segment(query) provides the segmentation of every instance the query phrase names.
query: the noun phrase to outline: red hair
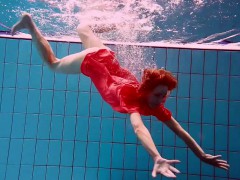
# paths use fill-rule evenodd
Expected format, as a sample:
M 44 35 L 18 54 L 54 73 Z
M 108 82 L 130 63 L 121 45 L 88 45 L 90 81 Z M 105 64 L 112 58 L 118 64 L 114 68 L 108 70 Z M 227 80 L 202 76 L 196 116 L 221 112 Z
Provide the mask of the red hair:
M 170 71 L 169 71 L 162 69 L 145 69 L 142 78 L 142 82 L 140 85 L 139 90 L 138 88 L 139 93 L 144 94 L 149 92 L 159 85 L 165 85 L 167 86 L 169 91 L 170 91 L 176 88 L 177 84 L 177 80 Z

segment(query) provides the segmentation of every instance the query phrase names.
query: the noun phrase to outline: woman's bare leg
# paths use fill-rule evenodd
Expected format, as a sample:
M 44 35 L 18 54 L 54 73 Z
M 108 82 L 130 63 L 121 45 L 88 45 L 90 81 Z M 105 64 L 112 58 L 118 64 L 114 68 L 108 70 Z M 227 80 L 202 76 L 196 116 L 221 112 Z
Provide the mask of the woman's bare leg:
M 46 63 L 53 71 L 61 73 L 70 74 L 79 74 L 80 72 L 80 67 L 83 60 L 88 53 L 93 52 L 99 49 L 100 48 L 94 49 L 95 48 L 89 49 L 87 49 L 81 52 L 67 56 L 61 59 L 57 59 L 55 56 L 51 47 L 47 40 L 44 38 L 39 30 L 36 26 L 31 17 L 29 14 L 25 13 L 22 17 L 20 21 L 15 24 L 12 29 L 12 35 L 14 35 L 16 31 L 18 31 L 22 29 L 28 29 L 31 35 L 33 40 L 37 47 L 39 52 L 43 59 Z

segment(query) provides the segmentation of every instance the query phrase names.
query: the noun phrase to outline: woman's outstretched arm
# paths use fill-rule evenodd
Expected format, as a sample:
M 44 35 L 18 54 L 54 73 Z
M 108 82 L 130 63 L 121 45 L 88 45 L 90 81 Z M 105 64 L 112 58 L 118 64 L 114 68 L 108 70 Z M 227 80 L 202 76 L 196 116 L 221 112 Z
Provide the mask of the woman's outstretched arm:
M 143 123 L 141 117 L 139 113 L 131 113 L 130 116 L 131 123 L 134 129 L 134 131 L 137 136 L 141 142 L 142 144 L 151 156 L 153 158 L 154 164 L 152 175 L 154 177 L 156 177 L 157 174 L 161 174 L 167 177 L 175 178 L 176 177 L 174 173 L 179 173 L 179 172 L 176 168 L 172 166 L 172 164 L 180 162 L 181 161 L 175 160 L 169 160 L 162 158 L 157 149 L 150 134 L 148 130 Z
M 227 161 L 220 159 L 222 155 L 218 155 L 214 156 L 209 154 L 206 154 L 203 150 L 191 136 L 188 132 L 186 132 L 178 122 L 172 117 L 171 116 L 171 120 L 163 122 L 173 131 L 173 132 L 181 138 L 194 153 L 198 158 L 204 162 L 222 169 L 228 170 L 229 166 L 230 167 Z

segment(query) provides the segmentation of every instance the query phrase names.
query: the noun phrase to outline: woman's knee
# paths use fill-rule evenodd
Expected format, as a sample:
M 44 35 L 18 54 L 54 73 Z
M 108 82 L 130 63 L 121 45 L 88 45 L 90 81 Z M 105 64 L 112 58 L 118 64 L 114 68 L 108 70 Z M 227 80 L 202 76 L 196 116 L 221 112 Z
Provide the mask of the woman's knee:
M 77 30 L 78 34 L 81 35 L 87 35 L 87 34 L 92 32 L 92 31 L 89 25 L 84 23 L 85 24 L 81 23 L 82 24 L 78 25 Z

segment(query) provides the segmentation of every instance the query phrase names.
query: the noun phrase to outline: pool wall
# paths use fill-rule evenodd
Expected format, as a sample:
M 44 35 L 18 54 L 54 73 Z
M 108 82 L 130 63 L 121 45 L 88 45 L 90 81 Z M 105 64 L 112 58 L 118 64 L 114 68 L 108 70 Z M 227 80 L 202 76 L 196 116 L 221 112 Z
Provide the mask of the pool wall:
M 127 115 L 115 112 L 104 102 L 89 78 L 82 75 L 66 75 L 53 73 L 43 63 L 31 41 L 27 39 L 14 39 L 0 37 L 0 179 L 13 180 L 17 179 L 26 180 L 51 180 L 55 179 L 66 180 L 70 179 L 87 180 L 105 180 L 109 179 L 120 180 L 134 179 L 139 180 L 150 180 L 153 162 L 134 134 Z M 222 50 L 201 50 L 174 48 L 144 47 L 158 67 L 164 67 L 176 75 L 179 82 L 178 88 L 172 93 L 166 104 L 180 124 L 186 129 L 203 148 L 206 153 L 220 154 L 232 165 L 228 172 L 214 168 L 199 161 L 180 139 L 165 126 L 154 117 L 143 117 L 145 124 L 150 131 L 159 151 L 163 157 L 170 159 L 178 159 L 182 162 L 176 166 L 182 173 L 178 175 L 178 179 L 199 179 L 203 180 L 218 179 L 224 180 L 231 179 L 240 179 L 240 114 L 240 51 Z M 50 43 L 56 55 L 60 58 L 68 54 L 79 52 L 82 48 L 80 43 L 57 42 L 51 41 Z M 111 45 L 113 49 L 117 49 L 115 45 Z

